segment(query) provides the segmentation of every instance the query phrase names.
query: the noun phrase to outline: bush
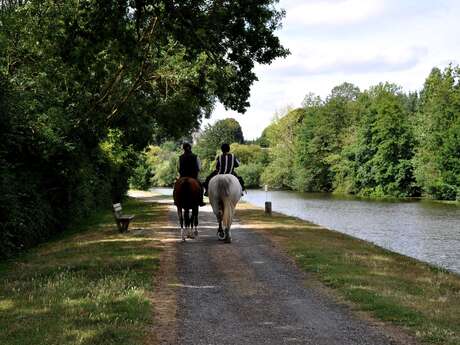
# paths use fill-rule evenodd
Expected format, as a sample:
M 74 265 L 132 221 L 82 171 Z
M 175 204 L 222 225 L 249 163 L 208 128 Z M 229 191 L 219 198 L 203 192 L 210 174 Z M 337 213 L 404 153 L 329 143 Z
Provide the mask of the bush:
M 236 169 L 237 173 L 244 179 L 245 185 L 248 188 L 253 188 L 260 187 L 260 178 L 264 168 L 262 164 L 260 163 L 251 163 L 243 165 L 242 166 Z
M 147 190 L 152 187 L 152 179 L 154 175 L 152 168 L 149 165 L 147 161 L 147 157 L 145 153 L 139 155 L 137 166 L 134 169 L 132 174 L 129 180 L 129 184 L 131 188 L 143 190 Z

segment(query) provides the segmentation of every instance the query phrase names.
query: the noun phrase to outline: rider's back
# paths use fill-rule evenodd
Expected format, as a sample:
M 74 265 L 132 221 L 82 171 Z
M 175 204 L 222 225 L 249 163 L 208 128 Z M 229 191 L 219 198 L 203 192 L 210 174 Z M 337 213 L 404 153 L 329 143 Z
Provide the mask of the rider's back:
M 199 166 L 196 155 L 190 152 L 184 152 L 179 158 L 179 173 L 181 177 L 190 177 L 197 178 L 198 176 L 199 170 Z

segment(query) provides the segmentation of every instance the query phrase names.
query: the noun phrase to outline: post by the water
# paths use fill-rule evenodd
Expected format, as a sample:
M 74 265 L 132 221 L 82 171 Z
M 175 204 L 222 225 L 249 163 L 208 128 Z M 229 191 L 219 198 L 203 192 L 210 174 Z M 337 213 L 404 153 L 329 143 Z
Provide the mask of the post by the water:
M 268 185 L 264 185 L 265 195 L 265 214 L 270 215 L 271 217 L 272 211 L 272 204 L 269 198 L 268 187 Z

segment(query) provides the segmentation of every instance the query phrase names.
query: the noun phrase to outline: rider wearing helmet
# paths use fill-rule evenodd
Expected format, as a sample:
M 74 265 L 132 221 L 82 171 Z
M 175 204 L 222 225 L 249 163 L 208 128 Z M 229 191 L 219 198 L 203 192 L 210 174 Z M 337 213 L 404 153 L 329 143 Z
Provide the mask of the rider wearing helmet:
M 242 177 L 238 176 L 234 170 L 236 168 L 240 165 L 239 160 L 233 155 L 235 154 L 230 153 L 230 146 L 227 142 L 221 145 L 222 154 L 216 158 L 216 168 L 206 179 L 203 185 L 204 185 L 205 191 L 204 195 L 208 196 L 207 195 L 208 186 L 210 179 L 218 174 L 231 174 L 235 176 L 239 181 L 241 185 L 243 191 L 245 190 L 244 183 Z
M 201 189 L 201 197 L 200 206 L 204 206 L 205 204 L 203 201 L 203 187 L 201 183 L 198 178 L 199 171 L 201 170 L 201 163 L 197 155 L 192 152 L 191 145 L 185 141 L 182 146 L 184 152 L 179 158 L 179 169 L 178 167 L 180 177 L 190 177 L 196 179 L 200 183 Z

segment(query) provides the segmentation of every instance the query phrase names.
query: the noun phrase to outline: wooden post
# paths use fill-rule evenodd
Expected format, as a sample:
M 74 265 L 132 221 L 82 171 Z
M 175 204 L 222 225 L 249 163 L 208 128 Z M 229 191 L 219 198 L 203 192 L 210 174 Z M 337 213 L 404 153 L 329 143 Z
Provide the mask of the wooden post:
M 265 204 L 265 213 L 271 216 L 272 212 L 272 205 L 271 201 L 266 201 Z
M 265 214 L 267 214 L 271 216 L 272 212 L 272 204 L 270 200 L 269 202 L 268 193 L 268 185 L 264 185 L 265 195 L 266 195 L 265 208 Z

